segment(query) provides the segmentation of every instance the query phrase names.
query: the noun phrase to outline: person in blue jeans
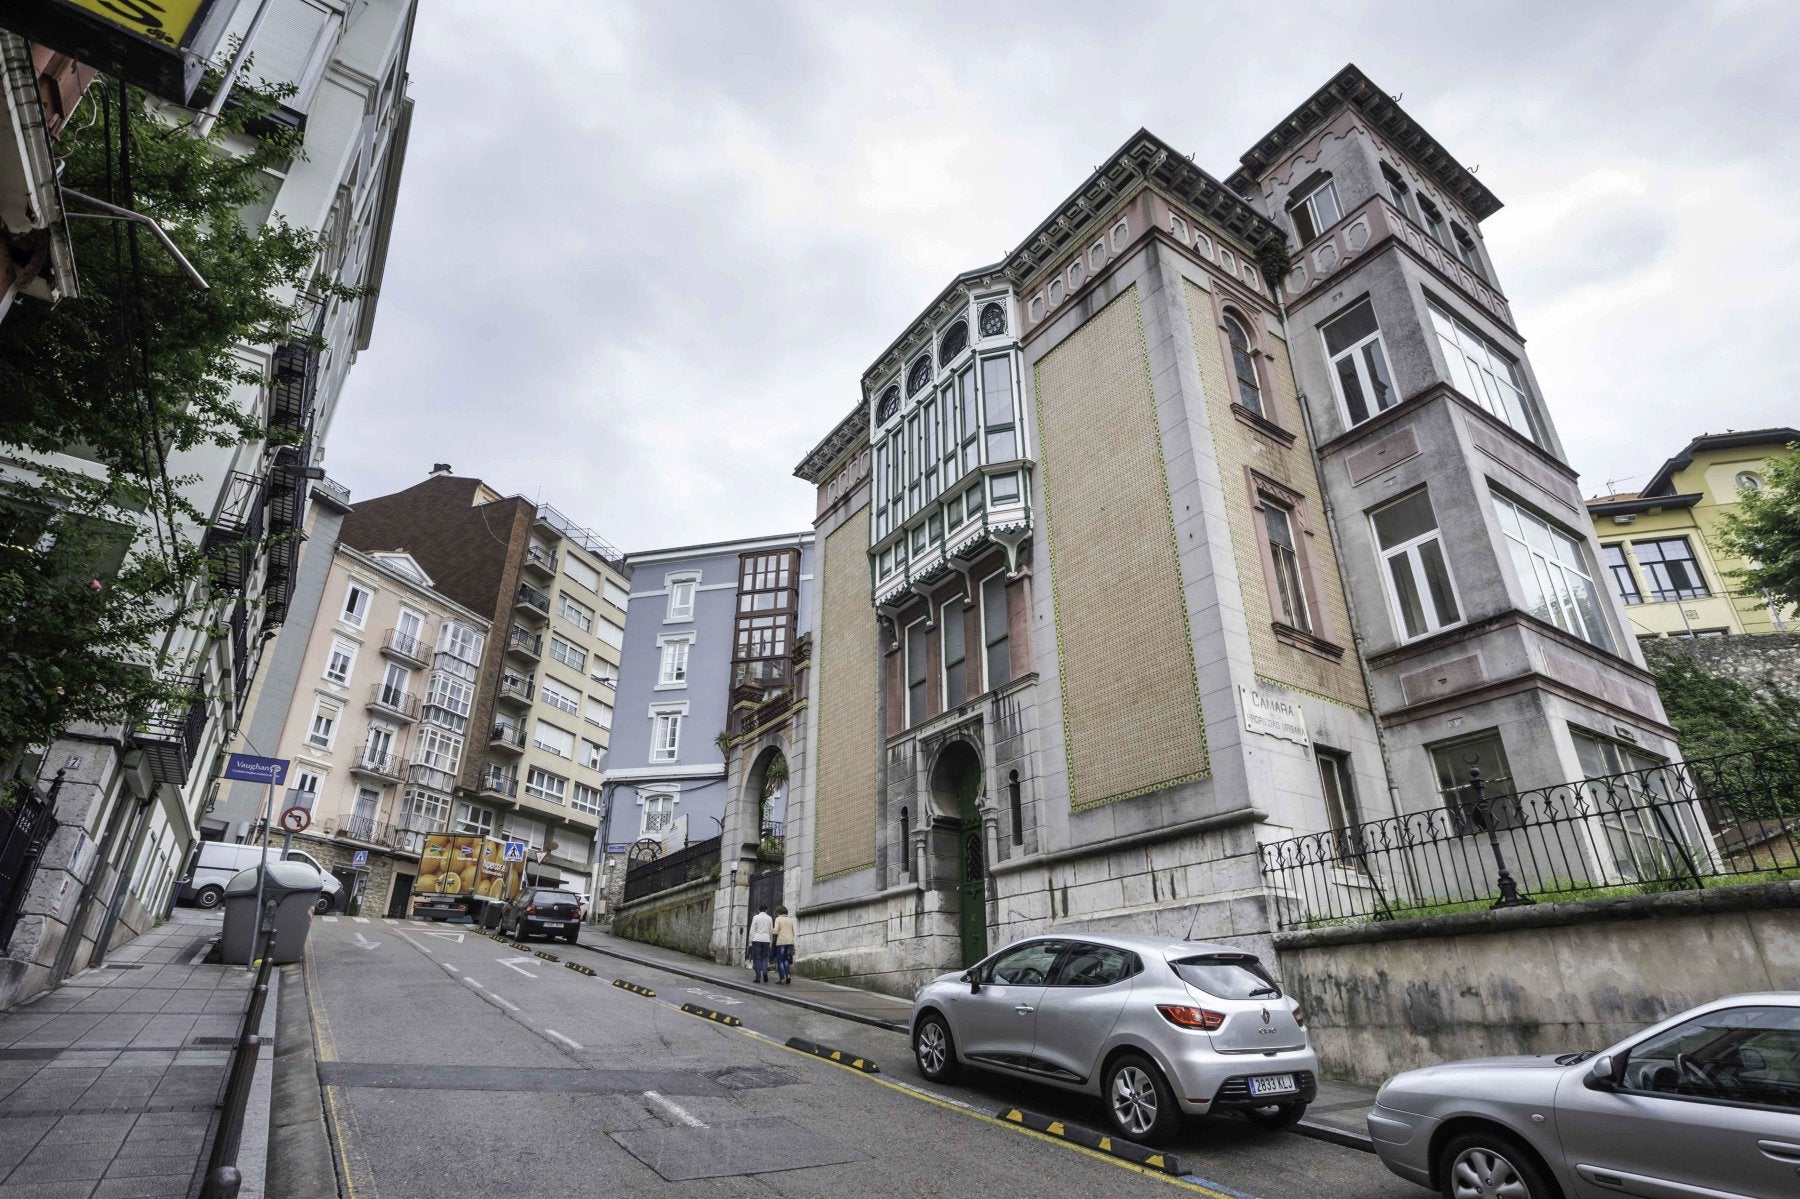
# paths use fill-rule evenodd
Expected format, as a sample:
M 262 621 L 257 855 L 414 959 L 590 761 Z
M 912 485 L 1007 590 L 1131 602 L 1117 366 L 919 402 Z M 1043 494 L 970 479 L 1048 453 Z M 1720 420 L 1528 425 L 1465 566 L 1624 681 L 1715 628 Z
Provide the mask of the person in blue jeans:
M 749 936 L 752 965 L 755 981 L 759 983 L 767 983 L 774 923 L 765 905 L 760 907 L 750 923 Z
M 794 958 L 797 925 L 784 904 L 777 908 L 773 924 L 773 935 L 774 957 L 780 983 L 791 985 L 792 965 Z

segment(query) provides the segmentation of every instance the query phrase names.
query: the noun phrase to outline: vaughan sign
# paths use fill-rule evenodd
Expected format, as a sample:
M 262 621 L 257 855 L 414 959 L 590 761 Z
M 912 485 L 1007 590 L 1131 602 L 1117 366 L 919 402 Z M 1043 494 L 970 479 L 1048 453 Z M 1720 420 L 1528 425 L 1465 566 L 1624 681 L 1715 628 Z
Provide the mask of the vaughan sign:
M 223 776 L 228 779 L 278 787 L 284 783 L 289 761 L 282 759 L 261 757 L 235 753 L 229 755 Z

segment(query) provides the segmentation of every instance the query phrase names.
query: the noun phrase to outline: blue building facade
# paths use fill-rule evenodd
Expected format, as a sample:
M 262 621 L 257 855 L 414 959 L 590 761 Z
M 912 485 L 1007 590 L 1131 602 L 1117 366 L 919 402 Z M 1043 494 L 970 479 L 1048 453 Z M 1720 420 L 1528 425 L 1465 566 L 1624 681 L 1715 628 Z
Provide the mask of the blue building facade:
M 608 766 L 606 836 L 609 858 L 623 854 L 636 840 L 657 839 L 669 850 L 720 835 L 731 788 L 719 735 L 726 733 L 734 691 L 763 691 L 787 680 L 794 643 L 811 625 L 809 590 L 813 553 L 813 533 L 798 533 L 628 554 L 632 580 Z M 771 809 L 767 818 L 779 821 L 783 813 Z

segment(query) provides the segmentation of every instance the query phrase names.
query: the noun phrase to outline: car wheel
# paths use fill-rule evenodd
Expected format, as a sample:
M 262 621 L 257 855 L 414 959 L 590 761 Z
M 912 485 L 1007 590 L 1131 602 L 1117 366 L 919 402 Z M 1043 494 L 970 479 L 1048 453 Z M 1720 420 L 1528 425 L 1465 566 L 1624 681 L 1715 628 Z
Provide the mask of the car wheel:
M 194 898 L 194 902 L 198 907 L 209 910 L 218 906 L 223 899 L 223 889 L 215 885 L 209 885 L 199 889 Z
M 566 936 L 567 942 L 572 945 L 578 944 L 578 940 L 579 934 L 578 929 L 572 929 Z
M 324 915 L 329 913 L 332 908 L 332 900 L 330 896 L 322 893 L 315 902 L 313 906 L 313 912 L 318 915 Z
M 1489 1199 L 1494 1196 L 1503 1196 L 1507 1199 L 1556 1199 L 1557 1192 L 1532 1152 L 1513 1137 L 1499 1131 L 1480 1130 L 1455 1136 L 1441 1150 L 1438 1161 L 1441 1192 L 1445 1199 Z
M 935 1012 L 925 1016 L 916 1027 L 913 1040 L 916 1060 L 920 1072 L 928 1081 L 947 1082 L 955 1078 L 959 1071 L 959 1065 L 956 1058 L 953 1038 L 944 1019 Z
M 1106 1072 L 1103 1094 L 1108 1115 L 1116 1131 L 1125 1138 L 1149 1144 L 1160 1144 L 1175 1134 L 1181 1122 L 1181 1115 L 1174 1096 L 1157 1067 L 1139 1054 L 1126 1054 L 1118 1058 Z
M 1289 1103 L 1243 1109 L 1243 1114 L 1248 1121 L 1259 1128 L 1272 1131 L 1286 1128 L 1299 1121 L 1307 1109 L 1307 1103 Z

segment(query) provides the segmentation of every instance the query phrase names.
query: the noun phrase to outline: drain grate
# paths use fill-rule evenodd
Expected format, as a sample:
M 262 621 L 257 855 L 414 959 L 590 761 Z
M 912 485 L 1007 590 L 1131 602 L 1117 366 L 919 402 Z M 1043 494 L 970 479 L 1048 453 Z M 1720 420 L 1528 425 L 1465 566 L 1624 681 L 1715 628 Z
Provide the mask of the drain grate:
M 737 1066 L 713 1072 L 707 1075 L 720 1085 L 731 1090 L 745 1090 L 769 1088 L 793 1084 L 795 1078 L 779 1068 L 767 1066 Z
M 235 1036 L 199 1036 L 189 1038 L 186 1044 L 190 1046 L 211 1045 L 234 1045 L 238 1042 Z
M 143 964 L 139 963 L 120 964 L 118 963 L 107 963 L 103 968 L 114 970 L 135 970 L 144 968 Z

